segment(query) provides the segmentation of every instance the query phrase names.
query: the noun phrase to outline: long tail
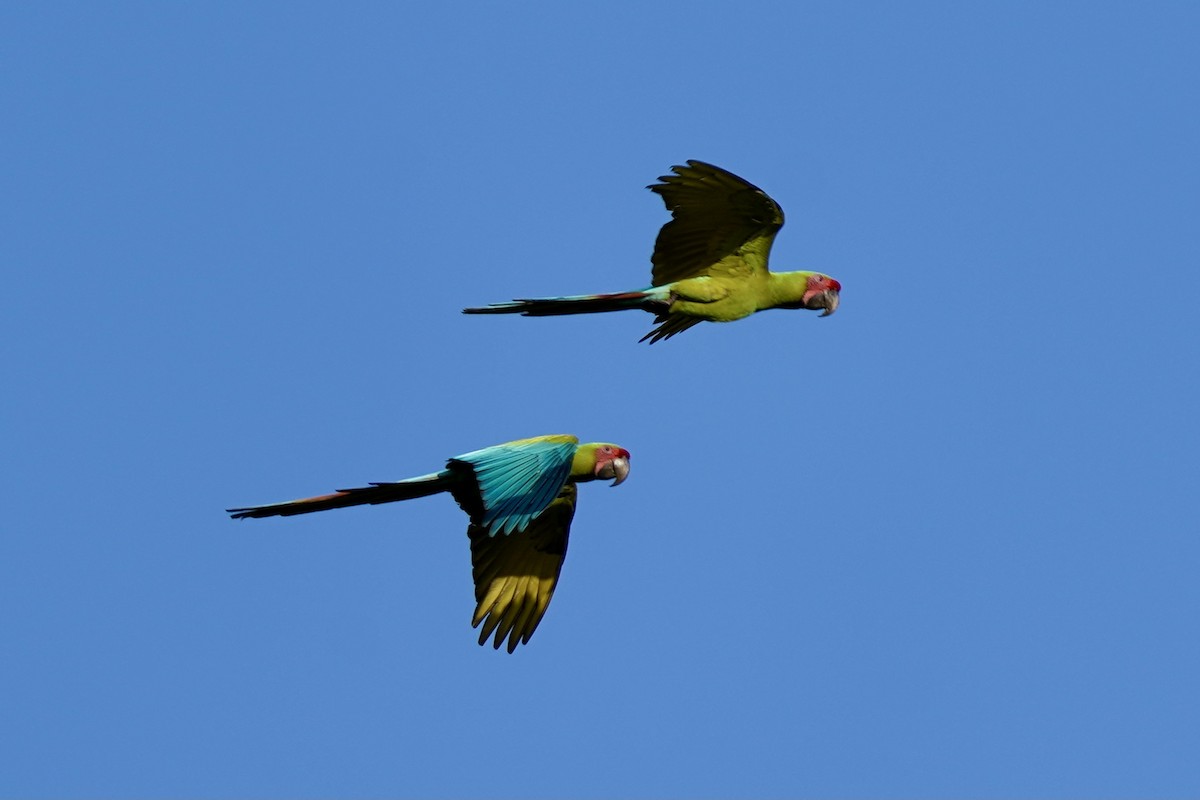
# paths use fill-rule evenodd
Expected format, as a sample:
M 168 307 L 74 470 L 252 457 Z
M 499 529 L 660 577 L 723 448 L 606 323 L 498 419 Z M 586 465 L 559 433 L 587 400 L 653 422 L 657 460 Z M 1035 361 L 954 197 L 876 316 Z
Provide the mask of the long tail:
M 594 313 L 637 309 L 656 311 L 668 302 L 666 287 L 655 287 L 644 290 L 628 292 L 544 298 L 518 299 L 510 302 L 463 309 L 464 314 L 502 314 L 517 313 L 527 316 L 549 316 Z
M 248 507 L 226 509 L 234 519 L 279 516 L 288 516 L 366 504 L 377 504 L 419 498 L 451 490 L 458 479 L 448 469 L 441 472 L 395 482 L 373 483 L 366 487 L 339 490 L 335 493 L 279 503 Z

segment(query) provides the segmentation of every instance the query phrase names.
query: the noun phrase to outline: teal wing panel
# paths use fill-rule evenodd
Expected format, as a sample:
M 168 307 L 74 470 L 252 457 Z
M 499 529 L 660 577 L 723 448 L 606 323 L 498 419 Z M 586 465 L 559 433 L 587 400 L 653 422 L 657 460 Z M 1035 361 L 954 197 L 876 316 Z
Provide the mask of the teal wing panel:
M 576 447 L 576 441 L 564 441 L 565 437 L 545 437 L 494 446 L 458 456 L 450 461 L 468 464 L 473 470 L 483 506 L 482 526 L 493 536 L 523 531 L 555 498 L 568 479 Z

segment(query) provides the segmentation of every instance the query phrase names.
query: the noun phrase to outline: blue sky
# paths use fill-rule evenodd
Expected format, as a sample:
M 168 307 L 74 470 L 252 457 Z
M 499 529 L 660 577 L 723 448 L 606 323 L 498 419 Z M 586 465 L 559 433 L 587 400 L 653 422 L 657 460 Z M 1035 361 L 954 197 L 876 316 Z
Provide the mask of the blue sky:
M 10 4 L 0 11 L 0 143 L 5 531 L 0 540 L 0 796 L 581 796 L 1193 796 L 1200 792 L 1200 540 L 1198 536 L 1200 171 L 1200 10 L 1190 3 L 663 3 L 653 4 Z M 447 497 L 277 520 L 231 522 L 221 510 L 433 471 L 448 456 L 519 437 L 564 431 L 630 448 L 633 474 L 622 487 L 584 486 L 559 592 L 534 640 L 511 656 L 475 645 L 465 518 Z M 789 216 L 772 255 L 776 269 L 822 269 L 845 285 L 838 315 L 780 311 L 639 346 L 652 320 L 640 312 L 557 319 L 461 317 L 460 308 L 514 297 L 626 290 L 647 284 L 652 239 L 668 215 L 645 185 L 688 157 L 723 165 L 772 193 Z

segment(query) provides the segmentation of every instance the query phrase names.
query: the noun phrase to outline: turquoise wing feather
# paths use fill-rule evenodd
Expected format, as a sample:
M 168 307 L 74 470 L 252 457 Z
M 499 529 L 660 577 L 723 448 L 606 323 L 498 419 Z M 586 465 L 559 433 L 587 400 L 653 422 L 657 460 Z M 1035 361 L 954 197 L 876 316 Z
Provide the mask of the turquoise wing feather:
M 458 456 L 450 461 L 468 465 L 473 471 L 483 507 L 482 526 L 493 536 L 523 531 L 555 498 L 568 479 L 578 442 L 577 438 L 565 435 L 540 437 L 501 444 Z

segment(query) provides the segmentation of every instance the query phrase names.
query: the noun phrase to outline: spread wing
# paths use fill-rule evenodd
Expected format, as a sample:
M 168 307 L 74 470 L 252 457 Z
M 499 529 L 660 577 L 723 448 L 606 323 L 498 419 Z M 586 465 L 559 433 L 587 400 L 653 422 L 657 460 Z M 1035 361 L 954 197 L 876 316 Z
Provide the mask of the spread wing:
M 687 166 L 672 166 L 674 174 L 660 177 L 661 182 L 647 187 L 661 196 L 673 217 L 659 232 L 652 257 L 652 284 L 657 286 L 704 275 L 766 271 L 769 252 L 775 236 L 784 223 L 784 215 L 780 206 L 762 190 L 728 171 L 700 161 L 688 160 Z
M 481 646 L 495 632 L 493 646 L 498 650 L 507 636 L 507 650 L 511 654 L 519 643 L 527 643 L 543 617 L 554 592 L 566 553 L 570 525 L 573 519 L 577 489 L 572 482 L 562 487 L 548 507 L 522 531 L 502 536 L 491 536 L 486 528 L 473 524 L 469 527 L 474 581 L 477 604 L 472 623 L 473 628 L 483 624 L 479 639 Z
M 520 440 L 490 447 L 455 457 L 449 461 L 448 468 L 455 473 L 466 472 L 473 476 L 474 496 L 459 492 L 454 495 L 463 508 L 471 517 L 473 525 L 481 527 L 495 536 L 520 532 L 552 503 L 567 481 L 579 439 L 569 435 L 553 435 Z

